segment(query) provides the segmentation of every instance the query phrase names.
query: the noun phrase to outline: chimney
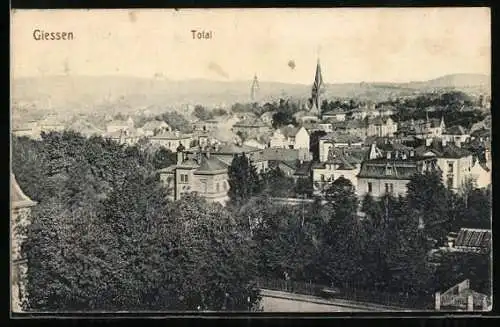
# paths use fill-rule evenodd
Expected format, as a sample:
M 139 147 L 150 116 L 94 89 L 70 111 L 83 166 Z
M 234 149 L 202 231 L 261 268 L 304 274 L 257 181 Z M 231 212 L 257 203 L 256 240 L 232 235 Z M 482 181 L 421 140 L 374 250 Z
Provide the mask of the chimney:
M 182 151 L 178 151 L 177 154 L 177 165 L 181 165 L 183 161 L 184 158 L 183 153 Z

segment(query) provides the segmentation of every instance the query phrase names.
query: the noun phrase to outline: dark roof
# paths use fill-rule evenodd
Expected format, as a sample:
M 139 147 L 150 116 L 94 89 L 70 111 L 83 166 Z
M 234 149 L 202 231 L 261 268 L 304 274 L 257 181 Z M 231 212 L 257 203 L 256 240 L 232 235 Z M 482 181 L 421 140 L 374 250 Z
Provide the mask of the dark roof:
M 434 139 L 430 146 L 423 145 L 415 149 L 415 150 L 418 155 L 422 155 L 427 152 L 430 151 L 436 154 L 437 157 L 446 158 L 461 158 L 466 157 L 473 154 L 467 150 L 463 148 L 457 146 L 453 143 L 447 142 L 445 146 L 443 146 L 442 141 L 438 139 Z
M 206 153 L 201 156 L 201 163 L 199 163 L 199 167 L 194 171 L 197 173 L 214 173 L 223 171 L 227 171 L 228 167 L 226 164 L 216 158 L 212 156 L 208 157 L 207 157 Z
M 264 160 L 273 161 L 293 161 L 299 159 L 299 155 L 300 153 L 298 149 L 273 148 L 267 148 L 262 150 L 263 152 L 263 156 Z
M 458 125 L 454 126 L 447 128 L 444 134 L 451 135 L 466 135 L 467 133 L 464 127 L 460 126 L 461 125 Z
M 491 133 L 492 132 L 488 129 L 483 127 L 483 128 L 478 129 L 471 133 L 471 136 L 478 137 L 490 137 Z
M 294 175 L 299 176 L 310 176 L 312 170 L 313 162 L 314 161 L 304 161 L 298 166 L 294 174 Z
M 367 127 L 367 125 L 366 120 L 351 120 L 346 123 L 346 128 L 349 129 L 362 129 Z
M 363 160 L 362 157 L 362 153 L 351 152 L 351 151 L 341 148 L 332 148 L 328 154 L 327 162 L 332 163 L 346 167 L 346 169 L 354 169 L 356 165 L 360 164 Z
M 458 234 L 457 238 L 455 242 L 455 247 L 479 248 L 488 249 L 491 247 L 491 230 L 485 229 L 477 229 L 461 228 Z
M 321 137 L 320 139 L 323 140 L 328 140 L 337 143 L 359 143 L 363 140 L 359 137 L 354 135 L 343 133 L 333 132 L 335 133 L 330 133 Z
M 250 153 L 255 152 L 260 150 L 260 149 L 246 145 L 242 144 L 243 145 L 239 145 L 232 143 L 221 144 L 215 151 L 212 152 L 219 154 L 233 154 Z
M 388 117 L 380 117 L 380 116 L 368 120 L 368 124 L 371 125 L 385 125 L 387 124 L 389 120 L 393 120 Z

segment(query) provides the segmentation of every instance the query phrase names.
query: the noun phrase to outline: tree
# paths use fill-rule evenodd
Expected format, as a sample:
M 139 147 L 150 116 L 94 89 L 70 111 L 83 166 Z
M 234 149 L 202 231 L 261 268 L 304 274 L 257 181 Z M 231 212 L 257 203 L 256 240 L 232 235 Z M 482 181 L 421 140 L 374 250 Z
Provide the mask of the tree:
M 313 194 L 313 190 L 314 192 L 312 181 L 308 178 L 300 178 L 295 182 L 294 189 L 294 193 L 297 195 L 307 197 L 311 197 Z
M 228 170 L 228 175 L 229 179 L 228 181 L 230 188 L 228 193 L 231 203 L 237 207 L 238 207 L 246 202 L 254 195 L 258 194 L 261 190 L 261 182 L 258 173 L 248 157 L 243 152 L 242 154 L 234 156 L 231 164 Z
M 266 195 L 276 197 L 287 197 L 291 196 L 291 190 L 293 190 L 295 183 L 292 177 L 287 177 L 284 173 L 279 167 L 275 167 L 270 169 L 262 174 L 261 178 L 263 186 L 263 193 Z
M 315 131 L 311 133 L 310 140 L 310 147 L 311 151 L 313 154 L 313 160 L 315 161 L 319 161 L 319 142 L 320 138 L 328 134 L 325 131 L 321 130 L 317 131 Z
M 187 133 L 192 131 L 192 127 L 189 121 L 182 115 L 175 111 L 167 111 L 156 118 L 165 122 L 175 130 L 179 130 L 180 132 Z
M 407 198 L 409 210 L 417 213 L 421 218 L 425 226 L 425 230 L 429 235 L 440 243 L 444 242 L 445 237 L 449 230 L 450 224 L 453 219 L 450 215 L 450 200 L 451 198 L 450 191 L 446 189 L 441 181 L 441 177 L 439 171 L 434 171 L 421 174 L 415 174 L 407 185 Z
M 176 154 L 170 151 L 164 147 L 161 147 L 155 151 L 153 156 L 152 161 L 153 166 L 157 169 L 165 168 L 176 163 Z
M 206 120 L 213 119 L 214 115 L 201 105 L 196 105 L 194 109 L 193 115 L 198 118 L 202 120 Z

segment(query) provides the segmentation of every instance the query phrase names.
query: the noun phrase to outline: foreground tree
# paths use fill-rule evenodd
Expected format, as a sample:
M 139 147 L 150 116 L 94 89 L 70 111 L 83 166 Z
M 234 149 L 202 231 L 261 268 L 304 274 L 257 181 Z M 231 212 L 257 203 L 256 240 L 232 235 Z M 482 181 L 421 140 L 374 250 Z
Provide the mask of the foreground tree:
M 248 201 L 252 196 L 260 193 L 261 189 L 261 181 L 255 167 L 253 165 L 248 157 L 244 154 L 234 156 L 231 165 L 228 169 L 228 174 L 229 178 L 228 182 L 230 187 L 228 194 L 232 205 L 238 207 Z

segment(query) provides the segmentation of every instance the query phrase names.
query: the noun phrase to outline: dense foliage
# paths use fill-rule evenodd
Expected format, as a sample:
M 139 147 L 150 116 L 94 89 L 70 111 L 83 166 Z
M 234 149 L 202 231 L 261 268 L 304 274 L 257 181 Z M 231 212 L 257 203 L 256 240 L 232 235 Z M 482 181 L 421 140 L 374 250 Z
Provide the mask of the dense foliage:
M 99 137 L 86 139 L 74 132 L 43 134 L 41 142 L 18 137 L 13 140 L 13 168 L 19 183 L 28 196 L 39 202 L 32 212 L 32 223 L 26 232 L 29 239 L 23 247 L 31 267 L 27 283 L 30 310 L 199 310 L 247 310 L 258 303 L 258 296 L 252 283 L 255 265 L 249 250 L 250 245 L 247 234 L 224 207 L 209 204 L 204 200 L 193 196 L 174 203 L 166 199 L 163 187 L 155 173 L 155 156 L 148 155 L 139 147 L 127 147 Z

